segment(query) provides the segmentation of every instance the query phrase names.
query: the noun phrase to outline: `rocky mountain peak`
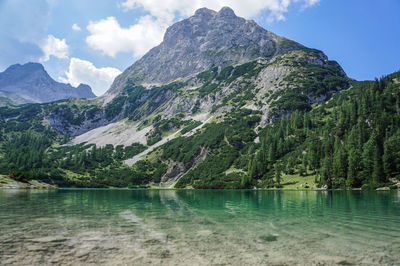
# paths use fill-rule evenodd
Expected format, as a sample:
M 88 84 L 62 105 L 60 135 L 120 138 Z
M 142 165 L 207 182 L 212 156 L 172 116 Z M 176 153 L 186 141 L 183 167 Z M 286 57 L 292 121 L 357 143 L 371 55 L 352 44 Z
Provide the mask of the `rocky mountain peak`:
M 233 10 L 229 7 L 224 7 L 218 12 L 218 16 L 222 18 L 236 18 L 236 16 Z
M 203 7 L 205 8 L 201 8 L 195 11 L 195 13 L 193 17 L 202 17 L 209 18 L 215 15 L 217 12 L 214 11 L 210 9 Z
M 44 68 L 42 64 L 30 62 L 23 65 L 19 64 L 16 64 L 12 65 L 6 69 L 3 73 L 0 73 L 3 78 L 4 79 L 0 79 L 0 83 L 2 80 L 4 83 L 6 76 L 8 79 L 12 79 L 16 81 L 30 75 L 41 75 L 41 76 L 46 78 L 50 78 Z M 1 87 L 1 82 L 0 85 Z
M 203 71 L 213 66 L 226 66 L 232 64 L 244 63 L 259 57 L 268 59 L 280 52 L 280 41 L 286 40 L 262 28 L 253 21 L 238 17 L 230 7 L 224 7 L 218 12 L 205 8 L 198 9 L 194 15 L 174 24 L 167 29 L 162 43 L 152 49 L 130 67 L 115 80 L 107 94 L 117 95 L 123 88 L 128 80 L 138 83 L 162 83 L 189 76 Z M 291 44 L 283 49 L 297 49 L 303 46 L 294 42 L 286 42 Z

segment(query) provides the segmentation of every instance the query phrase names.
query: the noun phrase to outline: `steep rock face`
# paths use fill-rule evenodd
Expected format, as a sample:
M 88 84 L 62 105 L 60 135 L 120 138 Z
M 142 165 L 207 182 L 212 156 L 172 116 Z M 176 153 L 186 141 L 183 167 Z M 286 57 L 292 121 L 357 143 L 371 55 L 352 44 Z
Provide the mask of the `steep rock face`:
M 340 65 L 330 60 L 322 51 L 311 49 L 267 31 L 254 22 L 237 17 L 231 9 L 224 8 L 218 12 L 203 8 L 198 10 L 194 15 L 171 26 L 167 31 L 161 44 L 151 50 L 141 59 L 135 63 L 116 79 L 106 96 L 109 101 L 103 101 L 105 123 L 113 123 L 125 118 L 142 127 L 154 126 L 147 138 L 152 144 L 168 132 L 178 130 L 185 122 L 200 117 L 199 121 L 205 122 L 208 116 L 220 116 L 235 110 L 247 108 L 262 113 L 260 126 L 270 123 L 297 110 L 302 111 L 309 111 L 312 104 L 325 100 L 333 93 L 347 86 L 347 77 Z M 162 125 L 161 121 L 176 121 L 173 127 Z
M 160 45 L 152 49 L 117 78 L 107 93 L 115 95 L 123 89 L 128 79 L 137 83 L 165 83 L 182 77 L 186 77 L 208 69 L 213 66 L 223 66 L 243 63 L 256 58 L 270 58 L 278 53 L 293 49 L 298 49 L 304 47 L 299 44 L 276 35 L 262 28 L 253 21 L 244 19 L 236 16 L 232 9 L 226 7 L 217 12 L 204 8 L 197 10 L 194 16 L 176 23 L 168 28 Z
M 17 64 L 9 67 L 4 72 L 0 73 L 0 91 L 4 95 L 8 94 L 13 95 L 13 98 L 16 103 L 41 103 L 54 101 L 62 99 L 73 98 L 92 98 L 96 97 L 89 86 L 82 84 L 75 88 L 69 84 L 66 84 L 57 82 L 50 77 L 41 64 L 37 63 L 28 63 L 23 65 Z

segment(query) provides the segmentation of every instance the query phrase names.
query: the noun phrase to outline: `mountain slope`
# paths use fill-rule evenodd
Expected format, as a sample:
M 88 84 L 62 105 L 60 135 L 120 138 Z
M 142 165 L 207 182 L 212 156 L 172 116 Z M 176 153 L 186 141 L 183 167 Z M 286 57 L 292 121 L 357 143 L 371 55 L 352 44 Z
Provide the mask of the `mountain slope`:
M 253 22 L 236 17 L 231 9 L 223 8 L 219 13 L 206 9 L 198 10 L 194 16 L 173 25 L 167 30 L 163 43 L 150 51 L 140 60 L 118 77 L 108 92 L 114 98 L 104 106 L 104 113 L 109 125 L 88 132 L 72 140 L 72 144 L 91 143 L 103 146 L 107 144 L 115 144 L 131 145 L 134 141 L 147 144 L 150 148 L 126 162 L 130 165 L 146 156 L 157 147 L 180 135 L 181 130 L 193 130 L 199 125 L 204 126 L 210 122 L 222 122 L 225 114 L 243 109 L 250 109 L 259 112 L 261 120 L 253 126 L 257 129 L 297 110 L 308 111 L 312 109 L 312 104 L 326 100 L 335 92 L 348 87 L 348 79 L 341 67 L 335 62 L 329 60 L 323 52 L 308 48 L 264 30 Z M 218 46 L 226 61 L 219 61 L 218 57 L 210 56 L 207 50 L 194 49 L 203 45 L 215 50 Z M 159 76 L 161 68 L 173 71 L 163 77 Z M 189 65 L 194 67 L 183 74 L 188 68 L 184 66 L 189 60 L 194 60 Z M 138 77 L 140 71 L 145 71 L 142 79 Z M 251 53 L 246 53 L 251 45 Z M 198 71 L 210 66 L 206 71 Z M 236 53 L 242 49 L 244 53 Z M 152 64 L 157 61 L 157 66 Z
M 3 97 L 8 98 L 14 103 L 18 104 L 25 103 L 38 103 L 49 102 L 69 98 L 92 98 L 96 97 L 88 85 L 81 84 L 75 88 L 69 84 L 65 84 L 54 81 L 47 73 L 42 65 L 38 63 L 28 63 L 23 65 L 17 64 L 9 67 L 4 72 L 0 73 L 0 93 Z
M 400 177 L 399 153 L 393 148 L 398 141 L 400 106 L 398 72 L 376 82 L 358 82 L 349 79 L 337 62 L 331 60 L 321 51 L 308 48 L 264 30 L 253 22 L 236 17 L 228 7 L 216 12 L 202 8 L 194 16 L 170 26 L 162 43 L 151 50 L 117 78 L 106 96 L 90 100 L 67 100 L 43 104 L 1 108 L 0 113 L 1 136 L 0 172 L 18 171 L 43 177 L 44 182 L 54 182 L 65 185 L 96 187 L 130 187 L 157 186 L 207 188 L 259 188 L 302 185 L 306 186 L 351 187 L 389 185 Z M 363 158 L 362 165 L 370 169 L 364 172 L 354 158 Z M 382 170 L 378 165 L 386 165 Z

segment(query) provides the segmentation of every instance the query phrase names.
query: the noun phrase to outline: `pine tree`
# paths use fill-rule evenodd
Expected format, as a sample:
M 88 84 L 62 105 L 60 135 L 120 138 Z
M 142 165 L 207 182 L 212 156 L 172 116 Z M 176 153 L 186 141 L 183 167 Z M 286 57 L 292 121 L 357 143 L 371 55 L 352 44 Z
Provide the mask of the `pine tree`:
M 376 136 L 375 132 L 372 133 L 368 141 L 364 144 L 363 149 L 361 161 L 362 161 L 362 176 L 364 183 L 371 183 L 373 182 L 372 177 L 372 173 L 374 169 L 374 158 L 376 155 L 377 144 L 376 143 Z
M 382 164 L 382 160 L 380 152 L 378 147 L 376 147 L 375 152 L 373 158 L 373 164 L 372 179 L 374 184 L 378 184 L 384 181 L 384 173 Z
M 332 163 L 329 157 L 325 157 L 323 160 L 322 166 L 321 169 L 321 181 L 329 187 L 327 188 L 332 188 Z
M 281 174 L 282 168 L 280 162 L 277 162 L 274 167 L 275 178 L 275 182 L 280 186 L 281 180 Z
M 387 179 L 388 179 L 397 175 L 400 175 L 400 131 L 397 131 L 394 135 L 388 138 L 384 143 L 384 154 L 382 158 L 383 162 L 384 174 L 386 178 Z
M 361 156 L 357 149 L 351 149 L 348 158 L 348 164 L 347 179 L 346 183 L 348 187 L 353 187 L 356 185 L 360 185 L 359 180 L 358 182 L 359 177 L 360 165 L 360 158 Z

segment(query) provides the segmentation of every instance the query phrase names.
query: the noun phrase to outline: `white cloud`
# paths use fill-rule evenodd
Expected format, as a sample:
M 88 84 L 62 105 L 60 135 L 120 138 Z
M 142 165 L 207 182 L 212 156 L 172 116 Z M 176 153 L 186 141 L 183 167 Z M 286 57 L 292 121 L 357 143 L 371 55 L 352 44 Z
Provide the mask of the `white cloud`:
M 301 1 L 304 2 L 304 6 L 307 7 L 309 7 L 319 3 L 321 1 L 319 0 L 305 0 Z M 296 1 L 300 1 L 302 0 L 298 0 Z
M 71 58 L 69 68 L 67 72 L 65 72 L 66 78 L 60 77 L 59 80 L 66 83 L 69 83 L 75 87 L 82 83 L 90 86 L 95 94 L 99 96 L 103 94 L 110 86 L 117 75 L 121 74 L 120 70 L 116 68 L 108 67 L 98 68 L 91 62 L 77 58 Z
M 321 0 L 245 0 L 247 1 L 239 0 L 197 0 L 187 1 L 165 0 L 161 1 L 157 0 L 126 0 L 120 5 L 126 10 L 141 8 L 147 11 L 153 16 L 164 19 L 172 22 L 176 14 L 184 17 L 192 15 L 197 8 L 206 7 L 214 10 L 218 10 L 225 6 L 229 6 L 235 11 L 237 15 L 247 18 L 251 18 L 259 15 L 261 11 L 265 11 L 269 12 L 269 20 L 284 20 L 285 18 L 284 14 L 288 11 L 289 6 L 294 3 L 303 3 L 303 6 L 308 7 L 316 4 Z
M 81 31 L 81 29 L 79 25 L 75 23 L 75 24 L 72 25 L 72 30 L 77 31 Z
M 86 39 L 87 44 L 92 48 L 100 51 L 109 56 L 113 57 L 120 52 L 132 52 L 136 56 L 140 56 L 146 53 L 151 48 L 158 44 L 162 41 L 163 35 L 169 23 L 166 23 L 161 20 L 155 19 L 148 15 L 140 18 L 138 23 L 126 28 L 121 27 L 115 17 L 111 17 L 95 22 L 91 21 L 87 27 L 90 34 Z
M 59 40 L 61 39 L 58 39 L 52 35 L 48 35 L 46 39 L 45 39 L 39 43 L 39 46 L 42 50 L 44 54 L 40 59 L 41 63 L 49 60 L 51 55 L 52 56 L 62 59 L 68 58 L 69 48 L 67 44 L 65 39 Z

